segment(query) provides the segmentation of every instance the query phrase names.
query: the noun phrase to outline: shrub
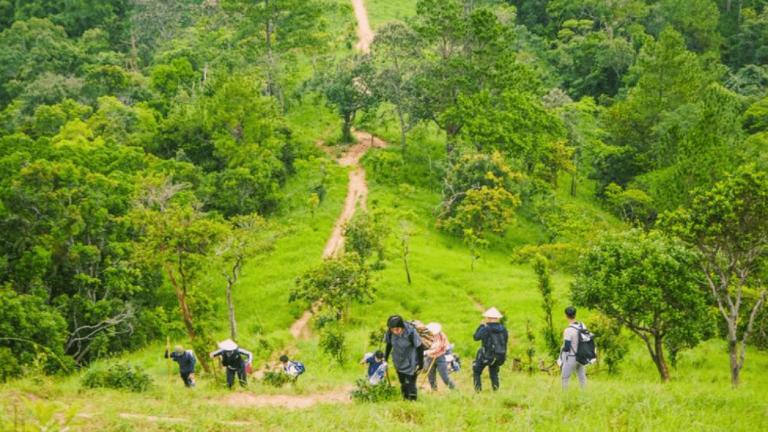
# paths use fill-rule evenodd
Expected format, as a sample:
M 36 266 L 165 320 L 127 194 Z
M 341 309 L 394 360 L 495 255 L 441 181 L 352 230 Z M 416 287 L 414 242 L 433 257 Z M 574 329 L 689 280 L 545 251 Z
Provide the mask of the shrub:
M 367 380 L 361 378 L 356 381 L 356 388 L 351 393 L 351 397 L 354 401 L 361 402 L 382 402 L 396 400 L 398 399 L 399 393 L 397 389 L 386 381 L 382 381 L 374 385 Z
M 262 379 L 264 383 L 274 387 L 281 387 L 288 383 L 292 381 L 291 377 L 286 374 L 279 371 L 267 371 Z
M 322 330 L 320 337 L 320 346 L 324 352 L 332 357 L 340 365 L 344 363 L 344 358 L 346 350 L 345 336 L 341 328 L 337 325 L 327 325 Z
M 151 385 L 151 378 L 141 367 L 127 363 L 116 363 L 104 369 L 96 368 L 91 369 L 83 376 L 82 385 L 87 388 L 103 388 L 124 389 L 136 392 L 145 392 Z

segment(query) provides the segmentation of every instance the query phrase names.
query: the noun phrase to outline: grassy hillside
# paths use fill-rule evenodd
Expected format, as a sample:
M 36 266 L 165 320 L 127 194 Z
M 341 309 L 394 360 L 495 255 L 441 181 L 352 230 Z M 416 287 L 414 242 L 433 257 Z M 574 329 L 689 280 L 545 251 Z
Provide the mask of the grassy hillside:
M 502 370 L 502 391 L 477 395 L 471 390 L 471 358 L 478 345 L 470 338 L 480 318 L 480 307 L 494 305 L 506 313 L 511 336 L 510 357 L 525 358 L 527 320 L 539 335 L 541 316 L 535 276 L 528 265 L 512 264 L 504 250 L 488 250 L 478 262 L 475 271 L 469 271 L 469 253 L 460 242 L 435 231 L 432 211 L 439 199 L 438 193 L 418 189 L 404 196 L 400 189 L 372 181 L 369 204 L 389 211 L 392 230 L 398 230 L 398 214 L 407 213 L 418 233 L 411 241 L 412 286 L 408 286 L 396 249 L 396 238 L 391 238 L 385 268 L 374 275 L 378 296 L 374 304 L 353 307 L 347 330 L 347 363 L 340 367 L 318 349 L 316 336 L 298 343 L 295 354 L 309 369 L 297 385 L 276 389 L 256 382 L 234 394 L 224 389 L 220 374 L 200 377 L 197 389 L 185 391 L 174 372 L 159 358 L 163 347 L 155 345 L 129 356 L 127 360 L 144 366 L 155 382 L 148 394 L 131 394 L 110 390 L 84 390 L 77 376 L 61 379 L 38 378 L 7 384 L 0 389 L 7 413 L 21 396 L 57 401 L 79 408 L 75 424 L 84 430 L 225 430 L 237 425 L 274 430 L 367 430 L 380 427 L 405 429 L 482 430 L 493 424 L 509 430 L 555 430 L 564 426 L 585 430 L 759 430 L 768 426 L 768 379 L 760 372 L 768 368 L 768 356 L 751 351 L 744 374 L 744 386 L 735 392 L 729 388 L 724 343 L 714 340 L 681 355 L 671 384 L 661 385 L 652 364 L 636 339 L 618 377 L 591 370 L 589 390 L 564 393 L 559 389 L 559 377 L 511 371 L 511 360 Z M 286 301 L 295 276 L 320 260 L 321 251 L 344 196 L 346 176 L 343 170 L 326 161 L 331 178 L 328 197 L 313 220 L 302 201 L 312 177 L 322 160 L 318 160 L 301 168 L 286 190 L 291 197 L 278 221 L 285 231 L 272 255 L 248 265 L 236 294 L 242 345 L 255 351 L 260 365 L 278 347 L 293 345 L 287 328 L 302 310 Z M 462 356 L 464 369 L 456 376 L 460 389 L 452 394 L 442 389 L 436 395 L 422 390 L 420 403 L 393 402 L 377 405 L 341 404 L 316 405 L 302 411 L 253 406 L 252 399 L 264 394 L 311 396 L 346 390 L 364 371 L 354 364 L 364 352 L 375 348 L 368 345 L 368 333 L 383 326 L 386 317 L 394 312 L 425 321 L 439 321 Z M 557 311 L 567 305 L 569 274 L 553 274 Z M 576 198 L 574 205 L 589 206 L 587 202 Z M 213 277 L 210 283 L 222 285 Z

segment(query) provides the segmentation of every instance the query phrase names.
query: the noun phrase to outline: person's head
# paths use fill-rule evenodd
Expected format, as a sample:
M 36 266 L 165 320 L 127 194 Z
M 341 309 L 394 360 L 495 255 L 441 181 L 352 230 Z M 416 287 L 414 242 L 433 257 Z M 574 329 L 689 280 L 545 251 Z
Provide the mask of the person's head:
M 179 353 L 183 353 L 184 351 L 183 347 L 180 345 L 176 345 L 174 348 L 174 352 Z
M 387 324 L 388 329 L 394 334 L 399 336 L 404 332 L 405 328 L 405 323 L 402 317 L 398 315 L 394 315 L 389 317 Z
M 438 335 L 442 330 L 441 324 L 432 322 L 432 323 L 427 324 L 426 328 L 427 328 L 429 332 L 433 335 Z
M 377 350 L 374 354 L 375 359 L 379 360 L 383 360 L 384 358 L 384 354 L 381 350 Z
M 285 355 L 281 355 L 279 359 L 281 363 L 285 364 L 286 363 L 289 361 L 289 357 L 288 356 L 284 354 Z
M 503 316 L 498 309 L 494 308 L 496 307 L 491 307 L 491 308 L 484 312 L 483 316 L 486 321 L 487 322 L 492 323 L 499 322 Z
M 574 320 L 576 317 L 576 308 L 572 306 L 569 306 L 564 310 L 566 318 L 570 320 Z

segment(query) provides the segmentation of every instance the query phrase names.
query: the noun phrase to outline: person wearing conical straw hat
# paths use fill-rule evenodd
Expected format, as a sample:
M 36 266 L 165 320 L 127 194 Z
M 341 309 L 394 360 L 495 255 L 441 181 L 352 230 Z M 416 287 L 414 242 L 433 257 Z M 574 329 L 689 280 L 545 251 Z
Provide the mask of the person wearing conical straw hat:
M 484 320 L 474 333 L 474 340 L 481 341 L 481 346 L 478 351 L 475 359 L 473 363 L 473 376 L 475 391 L 482 391 L 481 377 L 483 370 L 488 366 L 492 387 L 495 392 L 499 387 L 499 367 L 505 363 L 508 338 L 508 333 L 506 329 L 500 321 L 503 316 L 496 307 L 492 307 L 483 313 Z
M 238 377 L 241 387 L 247 386 L 246 366 L 252 363 L 253 357 L 252 353 L 240 347 L 230 339 L 218 343 L 219 349 L 210 354 L 211 359 L 220 355 L 222 359 L 222 364 L 226 369 L 226 374 L 227 384 L 230 389 L 233 387 L 235 375 Z M 245 356 L 247 360 L 242 359 Z
M 446 360 L 446 353 L 450 345 L 446 335 L 443 333 L 441 324 L 432 322 L 426 326 L 433 337 L 432 343 L 429 349 L 424 353 L 429 362 L 426 366 L 428 371 L 428 378 L 430 386 L 433 391 L 437 391 L 437 381 L 436 376 L 438 371 L 442 380 L 448 388 L 452 389 L 456 388 L 454 382 L 450 379 L 448 371 L 448 364 Z

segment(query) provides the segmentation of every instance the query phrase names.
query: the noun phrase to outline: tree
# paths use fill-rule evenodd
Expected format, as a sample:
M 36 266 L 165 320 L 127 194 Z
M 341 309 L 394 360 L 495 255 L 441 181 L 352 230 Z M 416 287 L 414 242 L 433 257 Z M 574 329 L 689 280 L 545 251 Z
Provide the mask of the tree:
M 376 211 L 370 212 L 365 211 L 361 212 L 357 212 L 347 224 L 343 228 L 345 248 L 350 252 L 357 254 L 362 265 L 373 253 L 377 254 L 378 262 L 381 263 L 384 258 L 384 242 L 389 230 L 382 220 L 383 216 L 380 211 Z
M 624 233 L 606 236 L 581 256 L 577 276 L 571 292 L 574 304 L 596 310 L 620 323 L 642 339 L 663 381 L 668 381 L 670 376 L 665 349 L 676 351 L 683 347 L 693 347 L 703 338 L 708 329 L 708 305 L 697 280 L 696 257 L 686 246 L 655 231 L 647 233 L 635 229 Z
M 550 354 L 551 358 L 556 358 L 560 350 L 560 341 L 554 328 L 552 313 L 554 302 L 552 295 L 552 288 L 549 275 L 549 263 L 546 257 L 537 253 L 534 257 L 533 266 L 538 279 L 538 288 L 542 298 L 541 306 L 544 313 L 544 318 L 545 326 L 542 334 L 547 348 L 547 352 Z
M 740 373 L 745 361 L 747 341 L 754 328 L 755 320 L 766 301 L 767 292 L 761 271 L 766 264 L 768 245 L 768 178 L 765 173 L 756 171 L 754 167 L 747 165 L 710 188 L 697 190 L 690 205 L 665 214 L 660 224 L 683 239 L 699 252 L 696 263 L 705 278 L 707 287 L 727 327 L 726 336 L 728 343 L 731 382 L 734 387 L 739 385 Z M 741 326 L 742 308 L 750 312 L 745 326 Z
M 376 94 L 371 86 L 373 71 L 369 55 L 356 55 L 343 59 L 327 71 L 318 75 L 315 79 L 316 85 L 325 97 L 328 103 L 336 108 L 343 121 L 341 138 L 343 143 L 349 143 L 353 142 L 351 131 L 356 115 L 361 110 L 372 108 L 377 102 Z
M 695 52 L 701 52 L 712 51 L 719 54 L 719 47 L 722 41 L 718 31 L 719 13 L 715 0 L 690 0 L 682 2 L 674 0 L 661 0 L 658 4 L 656 9 L 658 20 L 671 25 L 685 37 L 689 49 Z
M 230 330 L 230 336 L 232 340 L 237 340 L 237 327 L 235 315 L 235 307 L 232 294 L 233 290 L 239 279 L 243 268 L 247 262 L 267 253 L 273 249 L 275 241 L 275 234 L 265 220 L 256 214 L 242 216 L 237 216 L 232 219 L 231 226 L 223 240 L 216 249 L 215 253 L 221 261 L 220 272 L 226 282 L 226 298 Z
M 221 222 L 202 213 L 193 201 L 187 201 L 189 197 L 174 198 L 184 187 L 165 180 L 148 186 L 133 215 L 145 232 L 140 251 L 142 259 L 160 266 L 163 270 L 174 291 L 187 335 L 200 352 L 204 351 L 208 342 L 204 319 L 195 320 L 194 304 L 206 302 L 205 294 L 195 289 L 195 285 L 210 257 L 226 232 L 226 226 Z M 210 364 L 203 360 L 204 367 L 209 371 Z
M 319 265 L 309 270 L 295 280 L 296 286 L 290 293 L 289 302 L 302 300 L 312 305 L 319 304 L 323 307 L 329 309 L 336 319 L 342 319 L 347 315 L 347 310 L 352 302 L 364 303 L 372 302 L 375 290 L 370 283 L 370 275 L 366 267 L 360 264 L 359 258 L 344 253 L 341 257 L 325 260 Z
M 418 74 L 419 62 L 419 42 L 417 34 L 408 26 L 399 22 L 394 22 L 385 25 L 377 31 L 371 50 L 372 59 L 375 70 L 374 87 L 376 92 L 380 94 L 382 99 L 393 105 L 400 129 L 400 144 L 403 155 L 407 154 L 407 133 L 420 121 L 419 104 L 419 92 L 415 84 L 415 78 Z

